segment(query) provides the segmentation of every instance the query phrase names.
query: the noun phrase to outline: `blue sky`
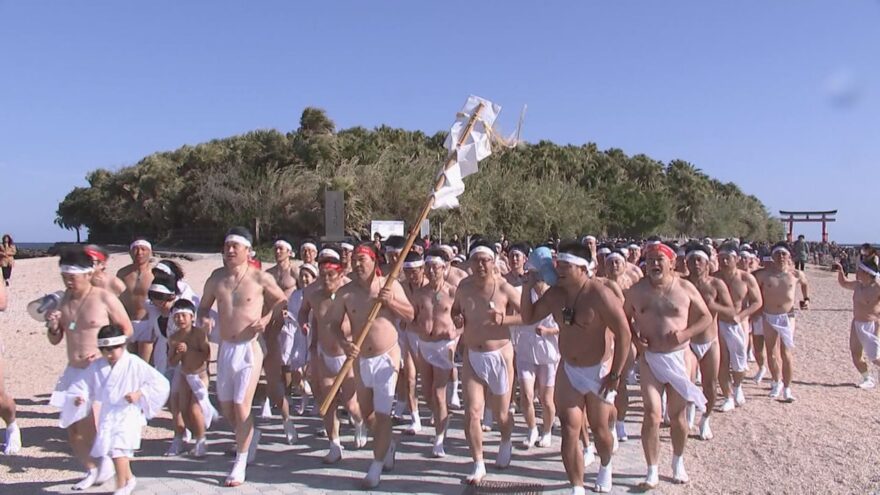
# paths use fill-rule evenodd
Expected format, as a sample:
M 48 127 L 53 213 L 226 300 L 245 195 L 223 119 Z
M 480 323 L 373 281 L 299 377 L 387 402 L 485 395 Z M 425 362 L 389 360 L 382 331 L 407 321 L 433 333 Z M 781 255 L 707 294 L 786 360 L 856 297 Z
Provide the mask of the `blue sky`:
M 214 1 L 86 2 L 0 1 L 0 171 L 3 181 L 1 229 L 22 242 L 69 240 L 75 236 L 52 225 L 58 202 L 93 169 L 131 165 L 147 154 L 259 128 L 295 129 L 304 106 L 324 107 L 339 127 L 388 125 L 432 132 L 448 127 L 468 94 L 477 94 L 502 104 L 501 129 L 513 131 L 522 104 L 529 105 L 522 136 L 530 142 L 546 139 L 561 143 L 596 142 L 601 149 L 620 148 L 629 154 L 644 153 L 659 160 L 686 159 L 719 180 L 736 182 L 772 209 L 840 209 L 838 222 L 830 226 L 831 238 L 843 242 L 880 241 L 880 228 L 875 220 L 880 129 L 880 0 L 833 2 L 812 0 L 717 2 L 696 1 L 560 2 L 220 2 Z M 818 239 L 818 224 L 795 230 Z

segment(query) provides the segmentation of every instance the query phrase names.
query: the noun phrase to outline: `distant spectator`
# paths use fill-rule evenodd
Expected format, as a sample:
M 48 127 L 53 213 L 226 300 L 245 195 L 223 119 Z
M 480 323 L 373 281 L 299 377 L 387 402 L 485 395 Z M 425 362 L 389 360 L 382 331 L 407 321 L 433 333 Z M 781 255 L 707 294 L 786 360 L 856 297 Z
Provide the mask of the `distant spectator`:
M 17 249 L 12 238 L 9 234 L 5 234 L 2 238 L 2 244 L 0 244 L 0 267 L 2 267 L 2 272 L 6 285 L 8 286 L 14 264 L 14 258 L 17 253 Z
M 796 270 L 804 271 L 805 265 L 809 258 L 809 247 L 803 235 L 799 235 L 797 240 L 793 246 L 793 251 L 792 255 Z

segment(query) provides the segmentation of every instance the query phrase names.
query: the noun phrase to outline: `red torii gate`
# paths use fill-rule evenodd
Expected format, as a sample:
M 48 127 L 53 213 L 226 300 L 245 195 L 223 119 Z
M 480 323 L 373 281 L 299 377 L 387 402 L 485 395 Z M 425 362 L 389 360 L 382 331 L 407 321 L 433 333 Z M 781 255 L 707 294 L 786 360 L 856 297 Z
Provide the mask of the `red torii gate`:
M 830 211 L 782 211 L 778 212 L 784 217 L 781 220 L 788 223 L 788 239 L 790 243 L 793 239 L 793 224 L 797 222 L 822 222 L 822 243 L 828 243 L 828 235 L 826 223 L 836 221 L 834 217 L 837 213 L 837 210 Z

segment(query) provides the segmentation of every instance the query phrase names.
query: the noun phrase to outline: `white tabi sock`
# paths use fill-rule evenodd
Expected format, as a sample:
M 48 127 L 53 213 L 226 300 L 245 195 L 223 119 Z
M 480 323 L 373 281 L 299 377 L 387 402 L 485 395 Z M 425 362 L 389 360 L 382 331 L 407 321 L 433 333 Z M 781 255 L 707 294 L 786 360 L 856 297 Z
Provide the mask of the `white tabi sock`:
M 371 464 L 365 477 L 362 481 L 362 486 L 365 488 L 375 488 L 379 485 L 380 481 L 381 474 L 383 470 L 383 462 L 374 460 Z
M 86 472 L 86 476 L 72 487 L 72 489 L 78 491 L 85 490 L 93 486 L 97 477 L 98 472 L 98 468 L 91 468 Z
M 673 479 L 673 483 L 683 484 L 688 482 L 689 480 L 687 473 L 685 469 L 683 460 L 683 456 L 673 455 L 672 459 Z

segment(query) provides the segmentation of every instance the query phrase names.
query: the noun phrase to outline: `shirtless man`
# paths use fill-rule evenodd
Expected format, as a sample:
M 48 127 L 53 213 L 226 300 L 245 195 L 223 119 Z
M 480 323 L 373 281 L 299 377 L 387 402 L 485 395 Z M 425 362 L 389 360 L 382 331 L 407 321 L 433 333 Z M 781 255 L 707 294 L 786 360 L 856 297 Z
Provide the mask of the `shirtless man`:
M 646 247 L 646 276 L 628 291 L 625 308 L 631 320 L 631 330 L 640 354 L 640 380 L 645 412 L 642 428 L 642 443 L 647 465 L 647 476 L 640 486 L 645 489 L 656 488 L 659 482 L 659 430 L 661 419 L 661 394 L 666 390 L 673 448 L 673 482 L 686 484 L 688 477 L 682 460 L 688 433 L 688 427 L 685 410 L 688 402 L 693 402 L 698 410 L 704 410 L 706 401 L 703 392 L 690 380 L 685 359 L 689 339 L 712 323 L 712 317 L 701 295 L 691 283 L 677 276 L 674 272 L 676 253 L 669 245 L 658 243 Z
M 773 261 L 765 269 L 757 271 L 754 275 L 761 289 L 763 301 L 763 327 L 767 349 L 767 358 L 773 382 L 769 396 L 773 398 L 779 398 L 781 390 L 783 395 L 782 400 L 789 403 L 795 400 L 791 390 L 791 384 L 793 373 L 793 357 L 795 322 L 793 311 L 797 286 L 800 285 L 804 305 L 809 301 L 808 285 L 805 273 L 794 269 L 787 244 L 783 242 L 775 244 L 771 251 Z M 782 367 L 780 376 L 779 354 L 781 354 Z
M 97 245 L 91 244 L 84 247 L 85 251 L 93 260 L 95 269 L 92 276 L 91 282 L 93 286 L 103 288 L 118 296 L 119 296 L 127 289 L 121 279 L 106 274 L 107 262 L 109 258 L 109 252 L 104 248 Z
M 339 244 L 341 250 L 342 260 L 345 267 L 344 272 L 347 276 L 351 271 L 351 257 L 354 249 L 354 245 L 349 242 L 344 241 Z
M 512 311 L 519 312 L 519 297 L 516 290 L 502 278 L 495 275 L 495 252 L 492 246 L 486 243 L 475 243 L 470 252 L 469 260 L 473 274 L 460 283 L 452 309 L 452 315 L 458 326 L 463 326 L 462 342 L 465 352 L 462 376 L 465 401 L 465 434 L 474 463 L 473 469 L 466 482 L 472 484 L 478 484 L 486 474 L 483 458 L 481 419 L 487 402 L 500 427 L 502 437 L 495 466 L 503 469 L 509 466 L 512 453 L 511 437 L 513 422 L 509 410 L 513 381 L 513 350 L 510 339 L 510 325 L 522 325 L 521 316 L 505 316 Z
M 223 416 L 230 422 L 235 432 L 236 446 L 236 456 L 232 470 L 225 480 L 225 486 L 239 486 L 245 481 L 247 463 L 255 458 L 260 432 L 254 426 L 251 407 L 263 362 L 263 352 L 258 341 L 279 305 L 286 302 L 286 298 L 272 276 L 250 266 L 248 259 L 252 244 L 251 232 L 242 227 L 234 227 L 227 232 L 223 245 L 224 266 L 215 270 L 206 282 L 198 312 L 201 326 L 208 335 L 214 322 L 209 313 L 213 305 L 217 303 L 221 340 L 217 360 L 217 376 L 216 389 Z
M 66 289 L 58 309 L 47 314 L 46 324 L 49 343 L 56 346 L 66 337 L 68 364 L 58 382 L 50 400 L 51 405 L 62 409 L 60 425 L 67 428 L 69 441 L 75 457 L 83 464 L 87 471 L 86 476 L 74 486 L 74 490 L 83 490 L 111 479 L 114 474 L 113 462 L 109 457 L 101 458 L 100 468 L 89 454 L 97 432 L 94 412 L 90 406 L 75 407 L 73 399 L 86 387 L 86 368 L 100 356 L 97 346 L 97 336 L 100 328 L 112 323 L 120 328 L 126 336 L 132 336 L 132 324 L 120 299 L 107 290 L 91 285 L 93 259 L 80 247 L 73 247 L 61 253 L 60 260 L 61 275 Z
M 273 317 L 266 329 L 264 336 L 266 347 L 266 354 L 263 365 L 266 377 L 267 401 L 280 410 L 285 432 L 289 443 L 293 441 L 295 434 L 295 428 L 291 418 L 281 360 L 281 350 L 279 344 L 279 335 L 286 317 L 286 306 L 281 308 Z M 283 239 L 277 239 L 274 244 L 274 253 L 276 264 L 265 272 L 273 277 L 279 287 L 285 295 L 285 301 L 289 300 L 290 295 L 297 289 L 298 270 L 292 264 L 293 249 L 291 244 Z
M 697 359 L 700 372 L 703 391 L 707 404 L 699 425 L 700 439 L 709 440 L 713 437 L 710 424 L 710 419 L 716 400 L 721 351 L 718 340 L 719 326 L 723 323 L 727 329 L 736 323 L 736 313 L 727 287 L 723 281 L 711 276 L 711 250 L 704 244 L 691 244 L 686 247 L 686 261 L 689 274 L 687 279 L 698 290 L 711 314 L 712 322 L 703 329 L 699 329 L 690 337 L 690 347 Z
M 878 322 L 880 318 L 880 270 L 872 256 L 863 259 L 858 264 L 855 281 L 847 281 L 840 263 L 834 263 L 834 268 L 838 273 L 838 282 L 843 288 L 853 291 L 853 318 L 850 334 L 850 348 L 854 365 L 861 375 L 862 380 L 857 386 L 865 390 L 875 388 L 876 382 L 869 372 L 869 364 L 873 363 L 876 367 L 880 368 L 880 326 Z
M 399 341 L 402 352 L 402 380 L 398 380 L 397 389 L 397 398 L 398 402 L 407 404 L 410 408 L 412 420 L 410 426 L 404 431 L 408 435 L 414 435 L 420 433 L 422 427 L 416 392 L 417 380 L 417 370 L 422 368 L 418 347 L 419 339 L 419 333 L 409 328 L 408 323 L 400 322 Z M 403 265 L 404 278 L 401 283 L 408 300 L 412 303 L 414 293 L 428 283 L 424 268 L 425 262 L 421 255 L 411 250 L 407 255 Z
M 16 422 L 16 408 L 14 400 L 5 390 L 5 382 L 3 374 L 3 366 L 2 355 L 0 355 L 0 415 L 6 424 L 6 432 L 4 454 L 9 455 L 17 454 L 21 448 L 21 437 L 20 430 Z M 0 312 L 6 311 L 7 306 L 7 300 L 6 285 L 1 273 L 0 276 Z M 0 344 L 0 353 L 2 353 L 2 344 Z
M 605 277 L 596 280 L 608 287 L 622 303 L 625 299 L 624 294 L 639 278 L 634 279 L 632 273 L 628 268 L 625 252 L 617 249 L 605 256 Z M 626 377 L 628 377 L 634 365 L 635 359 L 635 347 L 631 344 L 625 363 L 622 373 L 623 379 L 619 381 L 615 399 L 616 417 L 614 421 L 614 434 L 619 441 L 627 441 L 628 437 L 625 427 L 625 418 L 628 411 L 629 399 Z
M 425 260 L 425 272 L 428 283 L 415 290 L 411 298 L 414 310 L 414 320 L 409 326 L 412 331 L 418 335 L 418 343 L 420 370 L 422 381 L 422 394 L 434 418 L 435 434 L 432 455 L 436 458 L 445 457 L 444 442 L 449 418 L 447 404 L 447 385 L 454 367 L 453 356 L 460 333 L 452 322 L 451 311 L 457 287 L 446 280 L 448 263 L 445 252 L 439 249 L 428 250 Z
M 346 359 L 343 343 L 351 338 L 351 327 L 347 318 L 342 318 L 339 331 L 330 327 L 331 322 L 327 318 L 331 307 L 338 296 L 339 289 L 350 281 L 344 274 L 345 269 L 341 255 L 335 247 L 324 247 L 318 256 L 319 268 L 318 280 L 304 290 L 302 303 L 297 318 L 306 334 L 312 333 L 309 352 L 310 360 L 309 371 L 312 376 L 316 402 L 321 403 L 332 386 Z M 349 412 L 355 427 L 355 448 L 361 448 L 367 444 L 367 429 L 356 396 L 357 384 L 353 370 L 345 378 L 336 398 Z M 328 453 L 323 459 L 323 463 L 330 464 L 340 461 L 343 449 L 339 434 L 339 421 L 337 415 L 337 408 L 334 404 L 323 417 L 323 422 L 330 445 Z
M 458 286 L 460 282 L 469 276 L 468 272 L 463 269 L 448 264 L 446 278 L 446 282 L 453 285 Z M 447 255 L 447 259 L 451 261 L 456 257 L 454 250 L 451 246 L 445 245 L 441 245 L 440 247 Z
M 622 300 L 602 283 L 593 279 L 593 263 L 589 249 L 574 242 L 561 244 L 557 258 L 558 283 L 533 304 L 529 293 L 535 287 L 537 277 L 531 274 L 523 289 L 521 304 L 523 319 L 531 323 L 552 314 L 560 327 L 560 348 L 562 356 L 562 369 L 556 375 L 556 399 L 558 414 L 562 424 L 562 454 L 564 466 L 575 495 L 583 494 L 584 459 L 579 443 L 582 427 L 584 405 L 601 461 L 594 488 L 596 492 L 608 493 L 612 487 L 612 469 L 611 462 L 613 443 L 609 420 L 614 413 L 614 398 L 630 345 L 630 335 Z
M 638 267 L 641 257 L 641 246 L 634 242 L 627 245 L 628 253 L 627 261 L 633 265 Z
M 393 469 L 395 448 L 392 438 L 391 410 L 401 359 L 395 320 L 399 319 L 409 322 L 413 320 L 413 309 L 398 281 L 392 281 L 389 288 L 385 288 L 386 278 L 377 274 L 379 260 L 378 253 L 371 243 L 363 243 L 356 248 L 352 255 L 353 281 L 339 290 L 327 316 L 328 325 L 344 343 L 349 358 L 357 358 L 358 380 L 357 396 L 362 413 L 369 423 L 373 437 L 373 460 L 362 483 L 363 488 L 375 488 L 379 484 L 382 471 Z M 373 305 L 378 301 L 382 303 L 377 315 L 370 326 L 366 338 L 360 347 L 353 343 L 364 329 Z M 346 316 L 351 323 L 353 341 L 348 340 L 342 328 L 342 322 Z
M 137 342 L 137 354 L 149 362 L 149 358 L 152 354 L 153 345 L 146 336 L 151 330 L 147 306 L 149 288 L 153 280 L 150 262 L 152 254 L 152 246 L 147 240 L 140 238 L 131 243 L 129 251 L 132 263 L 119 270 L 116 275 L 124 284 L 125 289 L 119 297 L 131 321 L 134 333 L 129 342 Z
M 300 249 L 300 257 L 302 258 L 301 262 L 307 264 L 315 264 L 318 256 L 318 251 L 317 247 L 315 243 L 309 240 L 307 240 L 301 244 Z
M 752 316 L 760 310 L 762 303 L 760 291 L 756 279 L 747 271 L 738 268 L 738 252 L 735 244 L 723 244 L 718 252 L 719 270 L 715 275 L 727 285 L 736 314 L 733 322 L 727 321 L 724 317 L 719 317 L 719 329 L 721 348 L 719 379 L 722 393 L 725 398 L 722 408 L 723 412 L 731 411 L 737 406 L 742 406 L 745 402 L 745 396 L 742 390 L 742 381 L 748 366 L 749 322 Z

